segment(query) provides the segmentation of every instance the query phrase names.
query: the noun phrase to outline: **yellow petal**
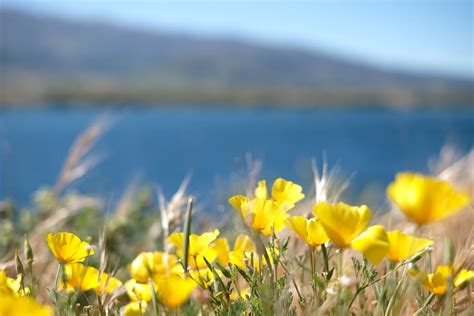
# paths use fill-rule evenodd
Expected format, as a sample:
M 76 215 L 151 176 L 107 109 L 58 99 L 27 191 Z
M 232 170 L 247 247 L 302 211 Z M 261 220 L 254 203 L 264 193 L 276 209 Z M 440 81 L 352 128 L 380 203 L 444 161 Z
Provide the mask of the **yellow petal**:
M 249 214 L 249 210 L 247 204 L 248 202 L 246 197 L 242 195 L 238 195 L 231 197 L 229 200 L 229 202 L 233 207 L 241 216 L 244 220 Z
M 65 263 L 83 262 L 86 257 L 94 254 L 94 252 L 90 245 L 86 242 L 80 240 L 80 238 L 75 235 L 71 233 L 65 232 L 61 232 L 57 233 L 49 233 L 45 238 L 47 244 L 51 251 L 58 261 Z
M 18 297 L 7 295 L 0 295 L 0 316 L 28 316 L 32 315 L 39 316 L 54 316 L 53 309 L 47 306 L 41 304 L 37 302 L 33 299 L 28 297 Z
M 285 202 L 289 203 L 294 204 L 304 198 L 304 194 L 302 192 L 302 187 L 299 185 L 281 178 L 277 178 L 273 184 L 272 189 L 272 199 L 278 202 Z
M 352 242 L 351 247 L 356 250 L 364 254 L 365 257 L 373 264 L 377 264 L 384 258 L 388 251 L 389 247 L 389 243 L 387 235 L 385 230 L 383 226 L 379 225 L 375 225 L 368 228 L 356 238 Z
M 251 227 L 258 232 L 266 236 L 272 235 L 273 231 L 277 232 L 283 228 L 283 224 L 287 216 L 287 214 L 280 209 L 278 205 L 274 201 L 270 200 L 265 200 L 255 199 L 250 202 L 250 206 L 254 215 L 253 219 L 251 221 Z
M 142 301 L 143 302 L 131 302 L 124 306 L 123 311 L 123 315 L 126 316 L 139 316 L 146 315 L 147 309 L 147 303 Z
M 249 236 L 241 234 L 239 235 L 238 235 L 234 243 L 234 251 L 255 251 L 255 245 Z
M 174 308 L 182 304 L 187 301 L 191 293 L 197 285 L 192 279 L 188 278 L 182 278 L 176 275 L 172 275 L 164 278 L 157 278 L 155 282 L 157 286 L 157 292 L 160 299 L 163 304 L 169 307 Z
M 462 269 L 457 275 L 454 280 L 454 285 L 457 287 L 459 287 L 474 280 L 474 271 L 470 270 Z
M 391 261 L 399 262 L 409 258 L 421 250 L 433 244 L 433 241 L 423 238 L 416 238 L 403 233 L 398 230 L 387 232 L 387 234 L 389 241 L 389 250 L 387 256 Z
M 329 238 L 323 226 L 320 221 L 314 218 L 312 218 L 307 222 L 308 242 L 310 244 L 314 247 L 319 246 L 328 241 L 330 239 Z
M 352 240 L 360 234 L 366 227 L 370 220 L 371 214 L 370 210 L 366 205 L 358 206 L 351 206 L 341 202 L 334 205 L 329 204 L 326 202 L 321 202 L 314 206 L 314 212 L 320 221 L 332 242 L 340 248 L 349 247 Z
M 139 282 L 146 283 L 151 278 L 158 276 L 164 276 L 176 271 L 176 269 L 179 265 L 176 256 L 158 251 L 153 252 L 143 252 L 138 255 L 132 262 L 129 266 L 129 270 L 132 278 L 133 278 Z
M 265 180 L 262 180 L 258 182 L 258 185 L 255 191 L 255 197 L 258 199 L 266 200 L 268 197 L 268 193 L 267 189 L 266 182 Z
M 302 216 L 292 216 L 287 219 L 286 223 L 288 227 L 289 228 L 294 232 L 302 239 L 303 239 L 306 243 L 308 238 L 307 225 L 307 221 L 306 217 Z
M 99 271 L 92 267 L 87 267 L 80 263 L 66 264 L 64 270 L 67 282 L 67 285 L 77 290 L 87 291 L 93 289 L 94 289 L 98 286 L 99 278 Z
M 151 287 L 149 283 L 138 283 L 136 280 L 132 279 L 124 283 L 127 294 L 132 301 L 143 301 L 147 302 L 152 300 L 152 291 Z
M 214 248 L 217 252 L 217 259 L 219 263 L 223 265 L 227 265 L 229 262 L 229 256 L 230 248 L 228 242 L 226 238 L 217 238 L 214 244 Z
M 429 177 L 416 173 L 404 172 L 396 175 L 395 181 L 390 184 L 387 189 L 387 194 L 389 197 L 409 219 L 421 225 L 446 217 L 458 211 L 470 203 L 469 195 L 455 189 L 447 182 L 433 177 Z
M 101 294 L 105 293 L 110 294 L 112 293 L 120 287 L 122 286 L 122 282 L 118 279 L 108 274 L 103 272 L 104 273 L 101 273 L 99 281 L 96 288 L 95 287 L 95 292 L 100 295 Z

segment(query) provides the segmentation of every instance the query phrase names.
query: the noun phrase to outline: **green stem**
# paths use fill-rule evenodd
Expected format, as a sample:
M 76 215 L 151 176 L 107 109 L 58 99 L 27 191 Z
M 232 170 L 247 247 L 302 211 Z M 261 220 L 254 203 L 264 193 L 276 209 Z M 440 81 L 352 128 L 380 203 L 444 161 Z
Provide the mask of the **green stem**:
M 417 316 L 421 314 L 425 308 L 429 305 L 435 296 L 434 292 L 433 294 L 432 292 L 425 301 L 421 308 L 416 311 L 413 315 L 413 316 Z
M 402 278 L 398 283 L 396 287 L 392 296 L 391 297 L 386 310 L 384 314 L 384 316 L 389 316 L 392 308 L 393 308 L 394 303 L 398 294 L 398 292 L 404 280 Z
M 60 275 L 62 274 L 63 267 L 63 263 L 59 263 L 55 278 L 55 289 L 56 293 L 58 291 Z
M 186 220 L 184 230 L 184 237 L 185 237 L 183 246 L 184 266 L 185 273 L 188 274 L 189 247 L 190 239 L 191 228 L 192 214 L 193 202 L 194 202 L 192 197 L 190 197 L 188 201 L 188 205 L 186 215 Z
M 326 274 L 326 278 L 329 282 L 329 262 L 327 249 L 324 243 L 322 245 L 321 243 L 321 248 L 323 256 L 324 266 L 324 271 Z

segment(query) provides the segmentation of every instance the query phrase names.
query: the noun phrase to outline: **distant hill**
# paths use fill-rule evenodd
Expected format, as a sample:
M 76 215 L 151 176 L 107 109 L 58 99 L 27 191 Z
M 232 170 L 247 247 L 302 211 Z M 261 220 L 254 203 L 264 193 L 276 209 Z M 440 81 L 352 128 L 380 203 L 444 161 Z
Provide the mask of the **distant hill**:
M 0 9 L 1 33 L 0 50 L 1 92 L 2 103 L 72 102 L 85 101 L 112 103 L 140 102 L 151 103 L 220 103 L 224 102 L 246 104 L 264 103 L 289 104 L 443 104 L 473 104 L 472 80 L 439 76 L 411 74 L 385 70 L 352 61 L 344 60 L 314 51 L 291 48 L 272 47 L 234 40 L 201 38 L 190 36 L 128 29 L 118 26 L 96 22 L 69 21 L 53 17 L 28 14 L 10 9 Z

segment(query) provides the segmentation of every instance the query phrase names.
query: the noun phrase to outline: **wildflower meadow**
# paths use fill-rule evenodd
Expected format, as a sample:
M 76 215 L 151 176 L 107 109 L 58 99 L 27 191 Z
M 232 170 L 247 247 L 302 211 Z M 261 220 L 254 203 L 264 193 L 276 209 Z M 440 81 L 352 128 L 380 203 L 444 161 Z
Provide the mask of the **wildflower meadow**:
M 60 198 L 52 192 L 41 192 L 37 197 L 38 209 L 35 214 L 17 221 L 8 230 L 4 219 L 2 234 L 2 248 L 13 253 L 0 272 L 0 315 L 306 315 L 473 315 L 473 286 L 472 209 L 470 194 L 444 180 L 411 172 L 398 173 L 385 191 L 396 212 L 375 219 L 370 208 L 365 205 L 350 205 L 329 197 L 323 186 L 312 203 L 296 212 L 298 204 L 308 198 L 302 186 L 281 178 L 275 179 L 269 191 L 265 180 L 259 181 L 254 190 L 229 198 L 228 218 L 236 215 L 233 223 L 220 229 L 192 224 L 199 216 L 194 207 L 195 200 L 178 192 L 170 202 L 163 205 L 160 214 L 144 211 L 148 206 L 145 198 L 126 205 L 132 211 L 118 210 L 110 217 L 102 215 L 99 208 L 83 197 L 71 195 Z M 76 203 L 81 211 L 71 217 L 66 215 Z M 99 232 L 91 233 L 98 227 L 104 227 Z M 194 226 L 208 229 L 194 230 Z

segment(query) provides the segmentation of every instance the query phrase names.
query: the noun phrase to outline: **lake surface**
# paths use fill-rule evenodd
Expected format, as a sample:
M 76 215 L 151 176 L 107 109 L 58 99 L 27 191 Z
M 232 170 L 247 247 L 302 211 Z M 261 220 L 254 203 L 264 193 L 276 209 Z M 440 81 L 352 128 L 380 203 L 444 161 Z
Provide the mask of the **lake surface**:
M 92 151 L 105 159 L 73 187 L 81 192 L 98 194 L 106 199 L 118 196 L 136 175 L 142 184 L 160 184 L 166 194 L 173 193 L 187 173 L 192 172 L 191 191 L 203 200 L 209 199 L 219 186 L 229 182 L 232 174 L 241 173 L 246 169 L 245 154 L 249 153 L 263 161 L 263 177 L 273 178 L 279 176 L 303 182 L 310 178 L 309 161 L 313 158 L 321 159 L 324 153 L 330 165 L 338 164 L 347 175 L 355 172 L 353 187 L 361 188 L 374 183 L 384 186 L 393 179 L 395 173 L 403 170 L 428 171 L 427 160 L 437 156 L 443 145 L 451 144 L 464 153 L 474 148 L 474 113 L 472 108 L 405 111 L 368 108 L 357 109 L 273 110 L 259 109 L 247 110 L 228 108 L 217 109 L 188 107 L 176 109 L 166 108 L 144 108 L 112 110 L 108 111 L 114 122 Z M 10 197 L 23 206 L 30 204 L 33 192 L 42 186 L 54 185 L 70 146 L 76 137 L 105 111 L 100 109 L 38 109 L 0 110 L 0 199 Z

